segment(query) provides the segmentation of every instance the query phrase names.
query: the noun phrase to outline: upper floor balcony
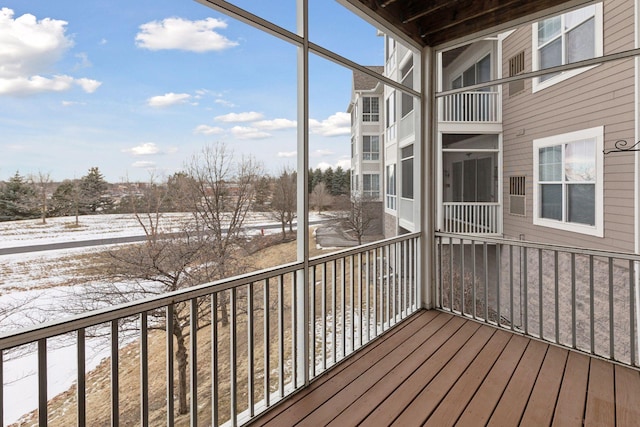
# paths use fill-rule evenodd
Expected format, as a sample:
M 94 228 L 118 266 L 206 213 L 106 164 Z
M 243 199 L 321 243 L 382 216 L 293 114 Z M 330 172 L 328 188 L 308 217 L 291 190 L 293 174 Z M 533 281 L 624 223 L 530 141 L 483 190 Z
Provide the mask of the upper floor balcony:
M 488 123 L 497 124 L 502 122 L 502 111 L 501 92 L 493 88 L 487 91 L 470 91 L 460 92 L 449 95 L 443 96 L 438 99 L 438 118 L 439 122 L 455 123 Z
M 633 425 L 640 417 L 636 399 L 640 394 L 640 374 L 638 370 L 635 274 L 640 256 L 524 242 L 435 233 L 436 246 L 425 248 L 437 263 L 433 283 L 420 270 L 425 249 L 419 234 L 410 234 L 384 241 L 87 314 L 0 336 L 4 367 L 12 348 L 19 347 L 35 352 L 40 406 L 32 421 L 41 426 L 61 424 L 62 414 L 50 410 L 48 354 L 66 337 L 66 344 L 76 347 L 77 384 L 66 396 L 76 413 L 71 424 L 93 425 L 110 418 L 112 426 L 130 422 L 133 413 L 142 425 L 448 425 Z M 84 363 L 87 339 L 101 327 L 110 337 L 110 377 L 98 378 L 87 374 Z M 160 352 L 166 359 L 166 371 L 149 371 L 150 354 Z M 187 352 L 177 352 L 176 328 L 182 329 Z M 123 377 L 136 377 L 139 386 L 134 390 L 121 386 Z M 422 300 L 431 299 L 435 310 L 426 310 Z M 181 312 L 182 325 L 168 321 Z M 187 362 L 186 378 L 177 375 Z M 98 394 L 97 380 L 108 395 Z M 0 399 L 5 406 L 7 395 L 3 392 Z

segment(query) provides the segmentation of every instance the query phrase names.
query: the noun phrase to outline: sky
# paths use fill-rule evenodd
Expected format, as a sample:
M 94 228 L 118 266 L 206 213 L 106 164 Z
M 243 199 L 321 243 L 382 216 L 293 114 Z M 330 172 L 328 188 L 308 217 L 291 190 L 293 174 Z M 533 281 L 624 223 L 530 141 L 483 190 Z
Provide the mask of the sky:
M 268 173 L 296 165 L 296 145 L 297 93 L 296 72 L 297 50 L 294 46 L 217 12 L 193 0 L 78 1 L 74 0 L 0 0 L 0 180 L 6 180 L 18 172 L 23 176 L 47 174 L 55 181 L 83 177 L 91 167 L 97 166 L 109 182 L 143 181 L 176 173 L 205 146 L 222 143 L 237 156 L 250 154 L 263 162 Z M 352 71 L 315 56 L 310 60 L 310 167 L 349 167 L 350 139 L 350 119 L 346 112 L 351 97 Z M 383 65 L 383 41 L 372 27 L 333 0 L 315 0 L 310 3 L 310 40 L 363 65 Z M 295 33 L 295 0 L 232 0 L 236 4 Z

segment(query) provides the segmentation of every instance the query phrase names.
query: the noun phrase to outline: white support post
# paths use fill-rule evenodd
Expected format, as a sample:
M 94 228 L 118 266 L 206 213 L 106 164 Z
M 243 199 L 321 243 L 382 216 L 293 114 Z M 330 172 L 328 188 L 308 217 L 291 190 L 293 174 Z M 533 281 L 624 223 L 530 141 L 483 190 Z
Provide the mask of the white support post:
M 308 35 L 308 0 L 297 0 L 297 34 L 303 38 L 303 44 L 297 48 L 298 55 L 297 62 L 298 99 L 297 142 L 297 234 L 297 258 L 304 263 L 303 269 L 299 271 L 296 284 L 297 288 L 297 353 L 297 359 L 296 387 L 309 384 L 309 336 L 311 326 L 309 316 L 309 200 L 308 192 L 309 148 L 309 44 Z M 299 380 L 303 380 L 303 384 L 297 384 Z

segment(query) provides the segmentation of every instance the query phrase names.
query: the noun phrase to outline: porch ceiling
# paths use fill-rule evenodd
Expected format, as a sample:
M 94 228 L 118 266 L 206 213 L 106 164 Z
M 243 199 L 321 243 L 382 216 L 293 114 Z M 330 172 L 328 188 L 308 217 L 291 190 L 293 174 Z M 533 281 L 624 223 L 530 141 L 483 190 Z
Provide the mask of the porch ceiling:
M 576 3 L 575 0 L 347 0 L 354 4 L 360 3 L 395 26 L 402 32 L 423 46 L 434 46 L 525 17 L 565 3 Z

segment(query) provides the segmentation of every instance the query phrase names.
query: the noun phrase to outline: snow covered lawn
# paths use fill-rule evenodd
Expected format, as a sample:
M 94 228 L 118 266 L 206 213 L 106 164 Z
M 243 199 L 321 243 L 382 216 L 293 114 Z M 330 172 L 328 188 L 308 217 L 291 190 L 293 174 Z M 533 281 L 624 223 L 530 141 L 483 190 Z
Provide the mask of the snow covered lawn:
M 67 315 L 60 307 L 60 301 L 73 291 L 81 291 L 83 278 L 78 269 L 82 264 L 82 257 L 98 251 L 108 250 L 109 246 L 91 247 L 6 255 L 0 255 L 0 334 Z M 102 238 L 144 235 L 142 228 L 133 215 L 96 215 L 79 217 L 79 226 L 75 225 L 75 217 L 50 218 L 45 225 L 39 220 L 0 222 L 0 248 L 6 248 Z M 8 424 L 17 421 L 19 417 L 37 407 L 37 356 L 30 348 L 22 351 L 5 353 L 4 372 L 4 421 Z M 71 340 L 48 340 L 48 394 L 50 398 L 68 389 L 76 379 L 76 349 Z M 87 370 L 93 369 L 109 354 L 102 341 L 87 339 Z M 190 218 L 188 214 L 163 214 L 163 231 L 177 231 Z M 252 214 L 246 225 L 274 225 L 273 221 L 262 214 Z M 280 232 L 277 228 L 268 232 Z

